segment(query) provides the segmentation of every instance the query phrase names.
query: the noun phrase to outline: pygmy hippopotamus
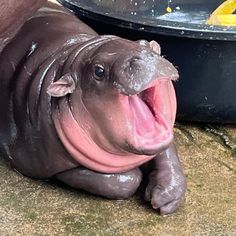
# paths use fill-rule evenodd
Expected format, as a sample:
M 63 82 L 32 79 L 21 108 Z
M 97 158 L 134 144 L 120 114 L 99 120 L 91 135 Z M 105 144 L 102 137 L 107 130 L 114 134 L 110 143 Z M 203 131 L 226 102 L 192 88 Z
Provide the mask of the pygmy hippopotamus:
M 18 1 L 20 10 L 6 17 L 2 22 L 6 22 L 20 14 L 22 21 L 12 29 L 2 27 L 1 32 L 2 48 L 0 54 L 0 95 L 0 146 L 2 151 L 16 170 L 29 177 L 41 179 L 55 178 L 77 189 L 82 189 L 91 193 L 113 199 L 126 199 L 136 192 L 142 180 L 147 176 L 148 181 L 144 195 L 146 200 L 151 202 L 152 207 L 162 214 L 169 214 L 176 210 L 183 200 L 186 188 L 186 183 L 173 140 L 173 127 L 176 110 L 176 100 L 172 82 L 178 78 L 178 73 L 174 66 L 160 55 L 160 46 L 154 41 L 149 42 L 144 40 L 132 41 L 111 35 L 100 36 L 94 31 L 61 6 L 41 1 L 24 0 Z

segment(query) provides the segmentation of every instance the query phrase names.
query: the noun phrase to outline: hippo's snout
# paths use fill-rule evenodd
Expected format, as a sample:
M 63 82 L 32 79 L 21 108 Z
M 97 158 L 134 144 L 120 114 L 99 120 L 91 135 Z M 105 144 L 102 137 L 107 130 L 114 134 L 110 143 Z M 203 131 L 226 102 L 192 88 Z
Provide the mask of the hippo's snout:
M 118 59 L 114 66 L 114 72 L 115 76 L 114 83 L 115 87 L 122 93 L 126 95 L 133 95 L 139 93 L 148 87 L 154 80 L 162 78 L 168 78 L 174 80 L 178 78 L 178 73 L 174 66 L 168 61 L 162 57 L 154 51 L 148 48 L 148 49 L 137 52 L 132 55 L 125 58 L 123 57 Z

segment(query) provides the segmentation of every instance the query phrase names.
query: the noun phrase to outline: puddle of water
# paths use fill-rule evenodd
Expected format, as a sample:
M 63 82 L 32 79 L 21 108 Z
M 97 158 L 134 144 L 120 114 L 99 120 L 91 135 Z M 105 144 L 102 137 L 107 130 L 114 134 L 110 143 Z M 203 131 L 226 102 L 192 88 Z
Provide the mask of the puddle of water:
M 210 5 L 206 5 L 206 2 L 199 0 L 197 0 L 201 3 L 195 1 L 191 2 L 184 3 L 184 0 L 89 0 L 66 0 L 74 5 L 80 5 L 88 7 L 96 12 L 97 11 L 101 12 L 106 12 L 106 15 L 112 15 L 116 14 L 121 15 L 132 20 L 133 15 L 137 16 L 146 21 L 155 19 L 159 19 L 174 22 L 187 23 L 200 24 L 205 23 L 210 14 L 217 5 L 217 3 Z M 221 0 L 214 0 L 219 1 Z
M 207 11 L 195 11 L 187 12 L 179 10 L 174 12 L 165 14 L 161 16 L 156 16 L 155 18 L 157 19 L 171 21 L 184 23 L 201 24 L 205 24 L 205 23 L 209 16 L 209 12 Z
M 68 3 L 83 9 L 96 13 L 120 19 L 127 20 L 132 23 L 141 23 L 153 26 L 157 20 L 162 20 L 168 23 L 169 21 L 172 26 L 182 24 L 189 23 L 189 28 L 192 23 L 192 27 L 201 27 L 204 32 L 207 30 L 213 30 L 214 26 L 212 25 L 208 26 L 206 22 L 210 15 L 224 0 L 212 0 L 210 1 L 202 0 L 136 0 L 59 0 L 59 1 Z M 222 27 L 222 32 L 228 31 L 230 27 Z

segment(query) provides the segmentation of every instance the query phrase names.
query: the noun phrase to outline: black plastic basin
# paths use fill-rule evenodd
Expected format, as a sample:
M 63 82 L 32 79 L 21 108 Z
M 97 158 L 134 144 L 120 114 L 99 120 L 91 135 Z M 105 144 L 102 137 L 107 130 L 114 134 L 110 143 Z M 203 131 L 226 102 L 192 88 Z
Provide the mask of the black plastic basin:
M 205 23 L 210 14 L 223 0 L 208 1 L 198 0 L 173 0 L 170 2 L 162 0 L 132 0 L 69 0 L 65 1 L 61 0 L 61 3 L 76 13 L 81 19 L 92 27 L 101 34 L 114 34 L 127 38 L 136 40 L 142 38 L 149 40 L 156 40 L 161 44 L 162 50 L 162 54 L 178 67 L 180 78 L 175 84 L 178 102 L 178 112 L 177 119 L 184 121 L 198 121 L 209 122 L 236 123 L 236 27 L 230 27 L 210 26 Z M 166 15 L 168 5 L 171 9 L 172 13 Z

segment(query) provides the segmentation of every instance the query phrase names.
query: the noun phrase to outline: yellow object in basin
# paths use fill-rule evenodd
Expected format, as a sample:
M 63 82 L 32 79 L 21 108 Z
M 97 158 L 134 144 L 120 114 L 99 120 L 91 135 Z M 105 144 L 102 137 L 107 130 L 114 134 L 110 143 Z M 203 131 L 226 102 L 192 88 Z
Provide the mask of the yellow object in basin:
M 227 0 L 219 6 L 211 15 L 209 19 L 207 20 L 207 24 L 215 25 L 230 26 L 236 26 L 236 14 L 232 14 L 236 11 L 236 0 Z

